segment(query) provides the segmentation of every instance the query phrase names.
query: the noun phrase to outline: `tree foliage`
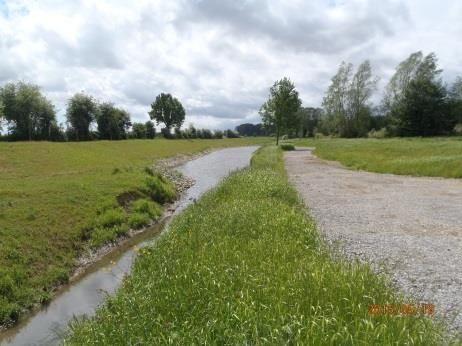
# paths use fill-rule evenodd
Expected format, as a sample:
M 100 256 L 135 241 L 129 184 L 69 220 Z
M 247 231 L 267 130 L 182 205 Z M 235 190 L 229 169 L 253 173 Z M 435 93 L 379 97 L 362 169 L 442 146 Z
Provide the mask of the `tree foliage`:
M 264 136 L 267 134 L 267 130 L 264 128 L 262 124 L 257 124 L 246 123 L 236 126 L 235 130 L 242 136 Z
M 367 60 L 359 65 L 355 73 L 353 75 L 353 64 L 342 62 L 337 72 L 334 76 L 323 100 L 323 105 L 325 113 L 325 117 L 322 121 L 321 127 L 330 134 L 334 134 L 343 137 L 352 137 L 365 136 L 369 128 L 369 124 L 371 115 L 371 106 L 369 102 L 370 98 L 376 87 L 378 79 L 373 76 L 370 63 Z
M 156 134 L 156 129 L 153 123 L 154 122 L 148 121 L 145 123 L 146 131 L 146 138 L 150 139 L 154 139 Z
M 322 116 L 323 112 L 322 108 L 305 107 L 301 107 L 296 114 L 299 122 L 298 132 L 298 136 L 303 137 L 310 137 L 314 136 L 314 133 Z
M 54 107 L 50 101 L 42 94 L 39 87 L 35 85 L 21 82 L 9 83 L 0 88 L 0 96 L 1 112 L 8 126 L 12 138 L 16 140 L 34 140 L 53 139 L 53 135 L 59 128 L 57 124 Z
M 128 129 L 131 125 L 130 116 L 125 110 L 115 107 L 114 104 L 105 102 L 101 104 L 96 114 L 96 119 L 99 137 L 101 139 L 118 140 L 126 138 Z
M 185 111 L 181 103 L 178 99 L 167 93 L 162 93 L 157 96 L 154 102 L 152 103 L 151 108 L 149 115 L 151 119 L 156 121 L 158 126 L 162 122 L 169 131 L 164 131 L 168 137 L 171 127 L 181 127 L 184 121 L 185 117 Z
M 297 126 L 297 120 L 296 113 L 301 105 L 301 101 L 298 92 L 295 88 L 294 84 L 285 76 L 282 80 L 276 81 L 270 89 L 269 99 L 261 106 L 259 114 L 260 112 L 264 126 L 269 129 L 274 128 L 276 132 L 276 144 L 278 144 L 280 135 L 285 131 L 287 132 L 296 130 Z
M 438 69 L 436 56 L 433 52 L 425 56 L 420 52 L 415 52 L 402 62 L 398 66 L 387 87 L 384 102 L 384 106 L 390 121 L 389 131 L 396 135 L 409 136 L 428 136 L 448 133 L 453 128 L 454 123 L 448 111 L 447 93 L 446 89 L 441 80 L 440 75 L 442 70 Z
M 449 100 L 451 116 L 457 124 L 462 124 L 462 77 L 458 77 L 455 81 L 451 88 L 449 92 Z
M 91 139 L 90 126 L 95 120 L 98 112 L 98 106 L 94 98 L 83 93 L 77 93 L 69 100 L 66 113 L 67 120 L 70 127 L 70 131 L 77 141 Z
M 133 123 L 132 128 L 132 137 L 138 139 L 145 139 L 147 136 L 146 131 L 147 133 L 146 125 L 143 123 Z

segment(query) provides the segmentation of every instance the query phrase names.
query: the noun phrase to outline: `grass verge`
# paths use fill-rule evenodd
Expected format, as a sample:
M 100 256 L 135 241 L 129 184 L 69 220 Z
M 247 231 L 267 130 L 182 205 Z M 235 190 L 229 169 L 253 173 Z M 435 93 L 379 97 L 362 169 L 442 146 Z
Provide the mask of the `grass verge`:
M 315 154 L 322 159 L 338 161 L 347 167 L 381 173 L 390 173 L 404 175 L 456 178 L 462 178 L 462 137 L 440 138 L 403 138 L 381 139 L 312 139 L 290 140 L 298 146 L 310 146 L 315 147 Z
M 280 150 L 275 147 L 264 147 L 252 158 L 251 167 L 231 175 L 221 184 L 175 218 L 168 232 L 163 234 L 154 245 L 141 250 L 135 262 L 132 274 L 124 279 L 122 287 L 99 308 L 94 318 L 73 322 L 72 333 L 64 343 L 71 345 L 84 345 L 173 344 L 178 345 L 209 344 L 213 345 L 236 344 L 305 344 L 380 345 L 401 344 L 430 345 L 443 344 L 442 326 L 423 315 L 408 316 L 368 315 L 369 304 L 399 304 L 403 299 L 390 288 L 383 277 L 374 275 L 368 266 L 332 258 L 320 239 L 314 224 L 307 216 L 295 190 L 287 183 Z
M 178 154 L 194 153 L 211 148 L 255 144 L 267 140 L 258 138 L 216 140 L 137 140 L 84 142 L 80 143 L 18 142 L 14 143 L 0 142 L 0 326 L 13 323 L 24 310 L 31 308 L 36 303 L 49 301 L 55 286 L 66 281 L 75 265 L 75 260 L 87 246 L 97 247 L 127 232 L 129 227 L 138 228 L 157 216 L 160 211 L 158 205 L 149 203 L 130 205 L 132 201 L 141 198 L 162 203 L 171 198 L 174 192 L 169 184 L 162 181 L 145 167 L 152 164 L 154 160 Z

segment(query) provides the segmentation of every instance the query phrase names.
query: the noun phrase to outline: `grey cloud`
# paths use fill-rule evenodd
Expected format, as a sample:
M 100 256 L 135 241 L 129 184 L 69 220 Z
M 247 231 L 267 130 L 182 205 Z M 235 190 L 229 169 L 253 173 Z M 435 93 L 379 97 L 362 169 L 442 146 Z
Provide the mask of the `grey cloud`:
M 390 1 L 371 1 L 364 4 L 345 5 L 348 16 L 345 20 L 336 22 L 328 18 L 322 6 L 315 6 L 306 4 L 291 8 L 287 12 L 277 13 L 272 10 L 270 1 L 240 1 L 226 0 L 217 2 L 213 0 L 202 0 L 189 3 L 185 10 L 176 20 L 178 27 L 187 29 L 189 23 L 201 23 L 205 25 L 211 22 L 223 27 L 226 33 L 237 36 L 241 39 L 250 39 L 267 40 L 282 48 L 331 54 L 340 52 L 358 44 L 362 44 L 379 36 L 393 36 L 397 22 L 408 17 L 408 11 L 404 4 Z

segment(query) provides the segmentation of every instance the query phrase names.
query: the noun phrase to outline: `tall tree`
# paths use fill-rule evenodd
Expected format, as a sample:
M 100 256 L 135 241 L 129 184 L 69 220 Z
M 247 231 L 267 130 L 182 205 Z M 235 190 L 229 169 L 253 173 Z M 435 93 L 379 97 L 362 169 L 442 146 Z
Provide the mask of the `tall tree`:
M 149 113 L 150 118 L 156 121 L 157 125 L 164 123 L 167 130 L 170 132 L 171 127 L 181 127 L 184 121 L 185 117 L 185 112 L 184 108 L 179 100 L 170 94 L 166 93 L 162 93 L 157 96 L 155 100 L 151 106 L 151 110 Z
M 452 86 L 449 93 L 449 98 L 451 114 L 453 119 L 455 123 L 460 124 L 462 124 L 462 77 L 458 77 Z
M 334 76 L 323 100 L 323 106 L 325 113 L 322 126 L 329 132 L 345 137 L 351 137 L 364 136 L 368 132 L 371 110 L 371 106 L 368 101 L 376 87 L 377 79 L 373 77 L 370 63 L 366 60 L 359 66 L 353 75 L 353 64 L 342 62 L 337 72 Z
M 97 113 L 96 114 L 96 120 L 98 128 L 100 139 L 108 139 L 113 140 L 124 139 L 126 138 L 128 129 L 131 125 L 130 117 L 128 113 L 124 110 L 116 107 L 111 103 L 106 103 L 101 104 Z
M 447 133 L 453 125 L 451 118 L 447 114 L 447 92 L 441 80 L 440 75 L 442 71 L 438 69 L 436 56 L 433 52 L 425 56 L 420 51 L 412 54 L 405 60 L 399 64 L 387 87 L 387 91 L 384 100 L 384 105 L 391 123 L 390 131 L 398 135 L 411 136 L 427 136 Z
M 3 106 L 3 115 L 8 124 L 14 138 L 20 140 L 49 139 L 52 126 L 56 125 L 56 119 L 54 107 L 51 102 L 42 95 L 38 86 L 22 82 L 16 83 L 9 83 L 0 88 L 0 101 Z
M 288 131 L 296 129 L 297 125 L 297 120 L 296 113 L 301 105 L 301 101 L 298 92 L 295 88 L 294 84 L 285 76 L 282 80 L 276 81 L 270 89 L 269 99 L 261 106 L 259 113 L 265 126 L 270 128 L 274 126 L 276 133 L 276 145 L 278 145 L 280 135 L 282 131 Z
M 317 126 L 320 119 L 322 115 L 322 108 L 305 107 L 301 107 L 297 113 L 297 117 L 299 122 L 298 134 L 302 137 L 311 137 L 314 135 L 314 131 Z
M 423 55 L 421 51 L 419 51 L 412 54 L 398 65 L 394 74 L 390 80 L 386 88 L 383 103 L 385 110 L 392 113 L 400 107 L 400 102 L 404 99 L 404 95 L 411 81 L 415 78 L 423 59 Z
M 156 129 L 152 121 L 148 121 L 145 123 L 146 131 L 146 138 L 150 139 L 154 139 L 156 134 Z
M 91 138 L 90 133 L 90 125 L 95 121 L 98 110 L 98 106 L 94 98 L 90 96 L 83 93 L 77 93 L 69 100 L 66 113 L 67 120 L 73 133 L 75 134 L 75 138 L 77 141 L 84 140 L 88 140 Z
M 133 123 L 132 128 L 133 137 L 139 139 L 145 139 L 146 137 L 146 125 L 142 123 Z

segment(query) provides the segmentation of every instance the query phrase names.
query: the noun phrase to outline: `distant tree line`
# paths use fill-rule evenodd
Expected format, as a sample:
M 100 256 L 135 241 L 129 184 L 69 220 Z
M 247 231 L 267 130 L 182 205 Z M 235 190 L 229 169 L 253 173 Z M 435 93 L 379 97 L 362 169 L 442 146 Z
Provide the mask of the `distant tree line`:
M 302 107 L 293 83 L 286 78 L 276 82 L 271 88 L 269 97 L 259 110 L 265 129 L 278 138 L 281 134 L 301 137 L 323 135 L 342 137 L 429 136 L 458 134 L 462 136 L 462 78 L 458 77 L 451 86 L 445 85 L 440 77 L 442 70 L 438 68 L 436 55 L 432 53 L 425 56 L 420 52 L 415 52 L 399 64 L 387 85 L 383 99 L 379 105 L 374 106 L 371 101 L 371 96 L 376 90 L 378 79 L 373 76 L 371 65 L 367 60 L 360 64 L 355 72 L 352 64 L 342 62 L 337 72 L 332 78 L 323 100 L 321 108 Z
M 68 100 L 66 111 L 66 126 L 57 123 L 55 107 L 41 92 L 38 86 L 22 82 L 9 83 L 0 88 L 0 131 L 6 131 L 8 135 L 0 136 L 1 139 L 17 141 L 22 140 L 79 141 L 95 140 L 152 139 L 156 137 L 156 128 L 152 120 L 144 123 L 132 123 L 130 115 L 127 111 L 109 102 L 99 102 L 91 96 L 84 93 L 77 93 Z M 234 138 L 240 136 L 230 129 L 225 131 L 217 130 L 213 132 L 208 129 L 197 129 L 190 125 L 186 130 L 180 130 L 185 118 L 185 111 L 180 101 L 176 98 L 169 94 L 161 93 L 151 105 L 151 110 L 148 114 L 158 125 L 162 124 L 166 126 L 160 131 L 164 138 L 200 139 Z

